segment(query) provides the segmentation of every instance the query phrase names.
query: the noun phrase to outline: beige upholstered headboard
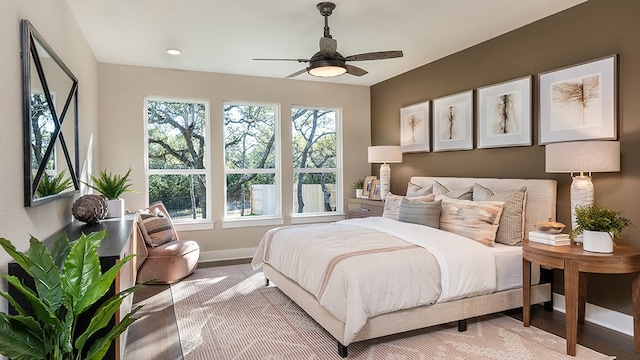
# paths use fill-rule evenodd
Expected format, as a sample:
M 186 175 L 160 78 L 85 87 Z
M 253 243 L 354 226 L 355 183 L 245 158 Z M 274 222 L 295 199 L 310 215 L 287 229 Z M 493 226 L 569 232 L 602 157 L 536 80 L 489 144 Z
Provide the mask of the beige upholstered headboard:
M 424 187 L 432 186 L 436 180 L 451 190 L 472 186 L 477 183 L 496 192 L 506 191 L 523 187 L 527 188 L 525 212 L 525 234 L 535 229 L 533 224 L 537 222 L 544 221 L 551 219 L 555 222 L 556 216 L 556 198 L 557 184 L 555 180 L 543 179 L 510 179 L 488 178 L 471 178 L 449 177 L 411 177 L 410 181 L 415 184 Z

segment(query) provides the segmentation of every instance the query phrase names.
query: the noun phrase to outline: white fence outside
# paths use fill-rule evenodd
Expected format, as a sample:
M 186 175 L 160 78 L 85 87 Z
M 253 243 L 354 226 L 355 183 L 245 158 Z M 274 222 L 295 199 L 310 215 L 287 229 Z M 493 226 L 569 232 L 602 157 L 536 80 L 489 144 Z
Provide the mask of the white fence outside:
M 276 213 L 277 202 L 276 199 L 277 190 L 275 185 L 251 185 L 251 214 L 256 215 L 272 215 Z M 303 184 L 302 189 L 302 195 L 304 202 L 304 206 L 303 213 L 326 212 L 324 206 L 324 196 L 321 185 L 317 184 Z M 333 212 L 336 208 L 336 199 L 337 197 L 335 184 L 326 184 L 325 187 L 330 193 L 329 202 Z M 293 206 L 294 212 L 298 212 L 298 202 L 297 191 L 293 191 Z

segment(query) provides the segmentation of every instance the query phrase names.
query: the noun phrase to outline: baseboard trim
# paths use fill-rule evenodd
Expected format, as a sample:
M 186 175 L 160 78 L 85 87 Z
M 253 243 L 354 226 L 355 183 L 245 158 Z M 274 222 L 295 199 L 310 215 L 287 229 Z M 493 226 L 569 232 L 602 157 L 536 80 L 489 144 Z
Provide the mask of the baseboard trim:
M 585 309 L 585 321 L 599 325 L 628 335 L 633 336 L 633 317 L 629 315 L 588 303 L 587 302 Z M 565 303 L 565 299 L 564 295 L 553 293 L 553 298 L 554 310 L 564 313 L 566 313 Z
M 234 260 L 252 258 L 257 248 L 241 248 L 239 249 L 221 250 L 200 252 L 199 263 L 204 262 L 212 262 L 219 261 Z

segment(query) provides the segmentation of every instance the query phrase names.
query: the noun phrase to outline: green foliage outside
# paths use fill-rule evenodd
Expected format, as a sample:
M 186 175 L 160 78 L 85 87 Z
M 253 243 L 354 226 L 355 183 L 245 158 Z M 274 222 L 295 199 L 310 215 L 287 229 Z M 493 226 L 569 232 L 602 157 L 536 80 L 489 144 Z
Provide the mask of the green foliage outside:
M 142 285 L 134 286 L 115 295 L 103 302 L 93 315 L 87 329 L 78 329 L 78 320 L 93 304 L 106 294 L 123 265 L 132 259 L 135 255 L 129 255 L 102 274 L 97 249 L 106 234 L 105 230 L 87 235 L 83 234 L 77 241 L 70 242 L 65 234 L 57 239 L 52 249 L 48 250 L 44 244 L 37 239 L 31 237 L 29 250 L 25 253 L 18 251 L 9 240 L 0 237 L 0 244 L 4 249 L 27 274 L 35 280 L 35 290 L 24 286 L 17 277 L 3 274 L 3 278 L 26 297 L 29 307 L 24 309 L 10 294 L 1 290 L 0 294 L 16 309 L 17 315 L 0 314 L 0 353 L 12 359 L 83 360 L 102 359 L 109 348 L 110 344 L 136 320 L 133 316 L 142 306 L 136 307 L 104 336 L 98 338 L 92 337 L 98 331 L 106 327 L 119 309 L 123 300 Z

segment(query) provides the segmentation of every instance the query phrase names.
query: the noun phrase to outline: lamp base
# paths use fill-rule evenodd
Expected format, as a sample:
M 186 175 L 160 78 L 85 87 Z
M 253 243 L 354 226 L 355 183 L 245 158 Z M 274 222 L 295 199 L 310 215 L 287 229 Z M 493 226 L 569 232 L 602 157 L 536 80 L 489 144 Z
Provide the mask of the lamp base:
M 581 175 L 579 176 L 574 176 L 573 179 L 570 190 L 571 202 L 571 209 L 572 229 L 577 228 L 577 222 L 575 212 L 576 207 L 580 206 L 593 204 L 594 200 L 594 188 L 590 176 Z M 574 241 L 578 243 L 582 243 L 582 235 L 575 237 Z
M 390 192 L 390 176 L 391 172 L 389 164 L 383 163 L 380 168 L 380 190 L 381 200 L 384 200 L 389 192 Z

